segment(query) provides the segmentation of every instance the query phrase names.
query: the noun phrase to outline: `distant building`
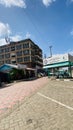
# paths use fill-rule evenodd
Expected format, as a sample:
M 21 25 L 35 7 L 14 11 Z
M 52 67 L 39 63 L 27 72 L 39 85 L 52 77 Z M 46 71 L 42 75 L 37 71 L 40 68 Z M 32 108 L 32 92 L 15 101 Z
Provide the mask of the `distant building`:
M 73 68 L 72 70 L 73 66 L 72 68 L 73 64 L 73 56 L 69 54 L 60 54 L 58 55 L 53 55 L 53 56 L 49 58 L 48 56 L 48 58 L 44 58 L 43 61 L 43 68 L 50 73 L 53 73 L 54 74 L 59 71 L 65 71 L 65 70 L 70 74 L 68 75 L 73 76 Z
M 39 46 L 34 43 L 31 39 L 24 39 L 26 40 L 22 40 L 17 42 L 11 42 L 8 44 L 0 46 L 0 65 L 7 64 L 15 64 L 15 65 L 19 64 L 23 64 L 27 66 L 29 68 L 41 68 L 43 65 L 42 55 L 42 51 Z

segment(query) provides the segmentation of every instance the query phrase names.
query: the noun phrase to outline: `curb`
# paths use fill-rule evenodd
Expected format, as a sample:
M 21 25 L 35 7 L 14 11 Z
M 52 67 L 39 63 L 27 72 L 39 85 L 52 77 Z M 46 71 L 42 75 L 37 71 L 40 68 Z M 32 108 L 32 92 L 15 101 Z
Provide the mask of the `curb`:
M 73 79 L 55 79 L 58 81 L 73 81 Z

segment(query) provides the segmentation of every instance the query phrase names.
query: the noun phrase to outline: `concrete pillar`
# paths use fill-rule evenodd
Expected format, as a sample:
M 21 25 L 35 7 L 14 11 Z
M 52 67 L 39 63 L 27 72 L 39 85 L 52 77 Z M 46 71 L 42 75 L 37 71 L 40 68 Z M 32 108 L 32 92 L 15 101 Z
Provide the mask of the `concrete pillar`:
M 71 66 L 70 64 L 68 69 L 69 71 L 70 77 L 72 77 L 72 73 Z

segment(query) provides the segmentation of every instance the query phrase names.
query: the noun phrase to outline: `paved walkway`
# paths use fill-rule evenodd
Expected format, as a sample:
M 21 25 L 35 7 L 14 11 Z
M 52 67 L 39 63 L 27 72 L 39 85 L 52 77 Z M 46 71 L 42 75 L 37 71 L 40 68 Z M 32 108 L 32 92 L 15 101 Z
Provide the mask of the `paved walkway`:
M 13 106 L 19 103 L 25 98 L 29 96 L 35 91 L 39 88 L 40 88 L 48 82 L 48 78 L 44 77 L 42 78 L 31 81 L 24 81 L 12 84 L 7 87 L 0 88 L 0 114 L 6 113 L 6 111 L 7 111 L 12 108 L 13 108 Z
M 46 81 L 44 82 L 48 84 L 47 85 L 43 84 L 45 86 L 40 89 L 36 89 L 38 90 L 37 92 L 33 94 L 25 100 L 24 101 L 20 106 L 7 116 L 5 118 L 1 119 L 0 124 L 0 130 L 73 130 L 73 83 L 72 81 L 68 82 L 62 81 L 57 81 L 51 80 L 44 78 L 38 80 L 39 82 L 40 83 Z M 41 87 L 37 87 L 39 88 Z

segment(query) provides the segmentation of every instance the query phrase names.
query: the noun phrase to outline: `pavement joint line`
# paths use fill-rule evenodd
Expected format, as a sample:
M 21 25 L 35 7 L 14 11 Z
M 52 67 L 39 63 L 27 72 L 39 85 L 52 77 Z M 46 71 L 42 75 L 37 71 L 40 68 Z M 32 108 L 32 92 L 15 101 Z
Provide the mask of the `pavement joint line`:
M 58 101 L 52 98 L 46 96 L 41 93 L 38 92 L 37 94 L 42 97 L 49 100 L 58 104 L 68 109 L 73 111 L 73 107 L 71 107 Z

